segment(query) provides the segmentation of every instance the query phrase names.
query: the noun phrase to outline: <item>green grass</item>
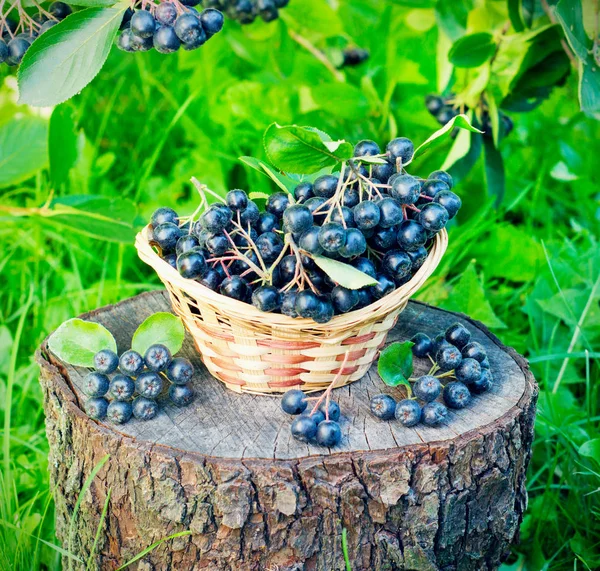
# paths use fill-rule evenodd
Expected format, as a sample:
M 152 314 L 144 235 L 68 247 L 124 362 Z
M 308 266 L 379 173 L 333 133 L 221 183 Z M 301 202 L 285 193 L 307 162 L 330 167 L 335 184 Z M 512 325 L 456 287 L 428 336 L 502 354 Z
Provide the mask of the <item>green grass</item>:
M 68 105 L 76 120 L 79 137 L 77 161 L 66 184 L 54 189 L 46 169 L 20 184 L 4 190 L 0 210 L 0 418 L 2 449 L 0 467 L 0 569 L 60 569 L 61 551 L 54 536 L 53 509 L 49 486 L 42 397 L 33 356 L 42 339 L 63 321 L 84 311 L 160 286 L 156 276 L 138 260 L 127 231 L 117 241 L 87 224 L 48 217 L 39 209 L 50 196 L 101 195 L 112 199 L 104 215 L 115 218 L 122 199 L 132 200 L 142 221 L 159 205 L 171 205 L 186 213 L 194 209 L 195 196 L 188 182 L 192 174 L 218 192 L 237 187 L 264 192 L 274 191 L 268 179 L 243 167 L 237 158 L 243 155 L 263 156 L 260 137 L 270 122 L 309 124 L 352 142 L 369 136 L 381 142 L 399 133 L 421 143 L 437 126 L 423 107 L 423 96 L 435 89 L 435 29 L 426 12 L 417 14 L 429 28 L 414 29 L 414 10 L 383 7 L 375 0 L 353 3 L 340 17 L 346 33 L 373 55 L 365 67 L 348 71 L 344 84 L 310 54 L 284 35 L 278 24 L 228 32 L 221 43 L 214 40 L 197 52 L 164 58 L 152 53 L 129 56 L 113 52 L 99 77 Z M 507 193 L 501 208 L 495 209 L 484 188 L 481 163 L 457 186 L 465 206 L 450 234 L 450 248 L 438 271 L 419 295 L 423 300 L 482 319 L 504 342 L 529 357 L 541 390 L 529 482 L 530 503 L 521 531 L 521 545 L 517 545 L 506 569 L 592 569 L 600 567 L 600 447 L 586 444 L 600 437 L 599 364 L 600 319 L 599 176 L 594 159 L 600 150 L 600 125 L 579 113 L 574 76 L 540 107 L 529 113 L 513 114 L 515 132 L 501 144 L 507 172 Z M 11 103 L 13 82 L 9 79 L 0 90 L 0 124 L 18 113 L 32 113 Z M 447 146 L 414 165 L 423 174 L 441 166 Z M 576 179 L 563 181 L 561 162 Z M 318 99 L 311 90 L 316 85 L 326 94 Z M 349 103 L 336 104 L 336 94 Z

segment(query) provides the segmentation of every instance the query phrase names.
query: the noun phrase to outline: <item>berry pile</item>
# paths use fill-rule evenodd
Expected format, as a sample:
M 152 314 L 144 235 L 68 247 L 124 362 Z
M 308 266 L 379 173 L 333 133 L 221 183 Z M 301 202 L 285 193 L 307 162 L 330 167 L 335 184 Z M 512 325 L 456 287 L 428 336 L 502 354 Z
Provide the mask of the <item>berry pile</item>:
M 231 19 L 237 21 L 241 24 L 252 24 L 258 16 L 265 22 L 270 22 L 276 20 L 279 16 L 279 9 L 283 8 L 289 4 L 289 0 L 203 0 L 204 7 L 209 8 L 214 8 L 222 11 Z M 196 0 L 187 0 L 187 5 L 194 5 L 189 2 L 196 2 Z
M 194 373 L 192 364 L 185 358 L 173 358 L 168 348 L 160 344 L 155 344 L 148 348 L 144 356 L 132 350 L 124 352 L 120 357 L 111 350 L 101 350 L 94 357 L 94 370 L 85 377 L 83 383 L 83 392 L 89 397 L 85 404 L 85 412 L 92 418 L 99 420 L 107 419 L 113 423 L 120 424 L 128 422 L 132 416 L 140 420 L 150 420 L 158 414 L 158 404 L 156 400 L 163 390 L 166 380 L 170 381 L 168 395 L 172 403 L 180 407 L 186 406 L 192 402 L 194 395 L 189 383 Z
M 279 312 L 291 317 L 311 318 L 318 323 L 327 323 L 335 315 L 362 308 L 387 295 L 410 280 L 426 260 L 434 238 L 456 214 L 461 206 L 461 200 L 452 190 L 452 177 L 444 171 L 435 171 L 425 180 L 407 173 L 402 167 L 411 161 L 415 148 L 407 137 L 391 140 L 383 154 L 375 142 L 366 140 L 356 144 L 353 159 L 338 173 L 319 176 L 313 183 L 303 182 L 294 189 L 294 196 L 280 191 L 269 197 L 263 213 L 242 189 L 230 190 L 224 202 L 208 207 L 195 222 L 193 215 L 184 222 L 173 209 L 162 208 L 153 213 L 151 243 L 158 247 L 160 255 L 186 278 L 193 279 L 221 294 L 253 305 L 264 312 Z M 323 256 L 353 266 L 372 284 L 360 289 L 347 289 L 322 270 L 317 263 Z
M 0 64 L 5 63 L 9 66 L 18 66 L 28 49 L 35 39 L 72 13 L 72 8 L 64 2 L 58 1 L 52 3 L 47 10 L 36 3 L 38 12 L 32 16 L 23 10 L 20 4 L 7 4 L 10 12 L 16 5 L 19 16 L 18 22 L 9 15 L 3 15 L 0 11 Z M 1 12 L 4 2 L 0 6 Z
M 198 3 L 188 2 L 181 3 L 176 0 L 162 0 L 157 4 L 149 3 L 143 8 L 133 10 L 129 8 L 125 15 L 121 26 L 122 30 L 117 39 L 117 45 L 122 51 L 129 52 L 149 51 L 153 48 L 160 53 L 165 54 L 176 52 L 180 47 L 188 51 L 199 48 L 222 29 L 224 20 L 223 15 L 220 11 L 213 8 L 208 8 L 199 12 L 192 6 Z
M 425 101 L 426 106 L 431 115 L 442 125 L 444 125 L 460 113 L 468 111 L 468 107 L 464 106 L 462 111 L 453 106 L 454 94 L 445 97 L 440 95 L 431 94 L 426 96 Z M 480 126 L 484 133 L 484 137 L 492 137 L 492 125 L 488 110 L 485 108 L 480 120 Z M 499 115 L 501 124 L 501 131 L 503 137 L 507 136 L 513 129 L 513 123 L 509 116 L 500 111 Z
M 424 333 L 418 333 L 410 340 L 414 343 L 412 350 L 414 357 L 430 358 L 434 364 L 428 374 L 414 379 L 408 379 L 413 383 L 408 398 L 397 402 L 390 395 L 382 394 L 375 396 L 371 401 L 371 413 L 376 417 L 383 420 L 398 419 L 404 426 L 411 427 L 421 423 L 428 426 L 438 425 L 444 420 L 448 412 L 447 408 L 461 409 L 469 405 L 473 394 L 478 395 L 490 389 L 493 383 L 493 378 L 485 349 L 480 343 L 471 340 L 471 332 L 460 323 L 454 323 L 445 332 L 432 339 Z M 437 401 L 440 397 L 443 402 Z
M 341 412 L 339 405 L 329 399 L 329 391 L 317 398 L 309 398 L 300 389 L 291 389 L 284 394 L 281 401 L 282 410 L 288 414 L 296 416 L 291 425 L 291 433 L 294 438 L 300 441 L 328 447 L 336 447 L 341 441 L 342 435 L 339 423 Z M 317 401 L 309 412 L 308 405 L 312 399 Z

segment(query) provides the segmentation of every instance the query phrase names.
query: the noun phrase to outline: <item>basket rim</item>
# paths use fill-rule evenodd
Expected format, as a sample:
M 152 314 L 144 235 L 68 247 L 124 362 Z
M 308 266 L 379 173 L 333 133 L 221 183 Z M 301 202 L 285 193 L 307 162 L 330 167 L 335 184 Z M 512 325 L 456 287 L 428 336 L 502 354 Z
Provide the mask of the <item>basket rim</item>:
M 416 292 L 433 273 L 439 264 L 447 248 L 448 242 L 448 234 L 445 228 L 436 234 L 433 245 L 425 262 L 410 280 L 396 289 L 391 293 L 365 307 L 340 315 L 335 316 L 326 324 L 319 324 L 309 318 L 295 318 L 282 314 L 264 312 L 247 303 L 233 299 L 216 292 L 196 281 L 181 276 L 177 270 L 159 256 L 150 244 L 148 237 L 150 229 L 150 223 L 136 235 L 135 245 L 140 259 L 153 268 L 163 282 L 175 285 L 193 298 L 201 298 L 217 307 L 224 313 L 235 313 L 239 318 L 250 321 L 262 321 L 271 326 L 297 330 L 310 330 L 324 332 L 346 328 L 354 324 L 378 319 L 394 311 Z

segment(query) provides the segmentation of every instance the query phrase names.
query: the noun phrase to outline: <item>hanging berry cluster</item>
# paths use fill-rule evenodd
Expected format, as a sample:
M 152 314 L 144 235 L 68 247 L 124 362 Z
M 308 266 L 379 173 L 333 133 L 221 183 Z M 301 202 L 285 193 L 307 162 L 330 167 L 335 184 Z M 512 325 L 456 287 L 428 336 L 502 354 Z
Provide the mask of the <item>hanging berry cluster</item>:
M 215 8 L 225 13 L 227 17 L 242 24 L 251 24 L 258 16 L 267 23 L 276 20 L 279 16 L 279 9 L 283 8 L 289 4 L 289 0 L 203 0 L 203 4 L 205 8 Z M 196 2 L 196 0 L 188 0 L 188 2 Z

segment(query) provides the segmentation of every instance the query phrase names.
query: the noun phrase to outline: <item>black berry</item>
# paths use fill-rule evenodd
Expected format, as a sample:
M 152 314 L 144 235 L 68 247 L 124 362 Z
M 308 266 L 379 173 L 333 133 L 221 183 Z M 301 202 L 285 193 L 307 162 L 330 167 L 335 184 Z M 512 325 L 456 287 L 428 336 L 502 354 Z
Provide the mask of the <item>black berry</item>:
M 395 417 L 396 405 L 394 398 L 386 394 L 380 394 L 373 397 L 370 402 L 370 411 L 374 416 L 383 420 L 390 420 Z
M 395 411 L 395 418 L 401 422 L 404 426 L 409 427 L 417 425 L 421 419 L 422 414 L 422 410 L 419 404 L 415 400 L 409 399 L 405 399 L 398 402 Z

